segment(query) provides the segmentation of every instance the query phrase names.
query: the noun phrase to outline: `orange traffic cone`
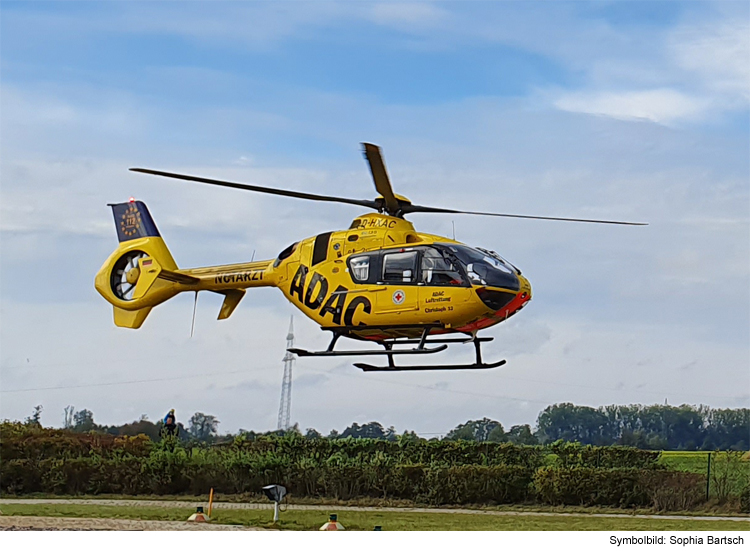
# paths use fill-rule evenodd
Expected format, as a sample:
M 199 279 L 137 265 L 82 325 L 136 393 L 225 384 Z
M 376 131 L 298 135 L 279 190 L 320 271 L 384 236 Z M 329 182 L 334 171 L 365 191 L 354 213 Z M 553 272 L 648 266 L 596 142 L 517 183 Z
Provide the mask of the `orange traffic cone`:
M 337 521 L 337 514 L 329 514 L 329 521 L 324 524 L 319 530 L 322 531 L 341 531 L 345 530 L 343 525 Z
M 204 513 L 202 505 L 197 508 L 196 513 L 192 514 L 186 521 L 199 522 L 207 522 L 211 520 L 208 515 Z

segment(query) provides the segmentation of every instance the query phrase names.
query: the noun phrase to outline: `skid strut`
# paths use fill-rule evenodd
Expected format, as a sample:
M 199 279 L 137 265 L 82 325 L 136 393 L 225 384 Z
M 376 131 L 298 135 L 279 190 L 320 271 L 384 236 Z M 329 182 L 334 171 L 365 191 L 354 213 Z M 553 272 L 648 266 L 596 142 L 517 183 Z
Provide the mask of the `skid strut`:
M 289 351 L 300 357 L 361 356 L 383 355 L 387 357 L 388 366 L 380 366 L 364 363 L 355 363 L 354 366 L 366 372 L 380 372 L 444 370 L 488 369 L 500 367 L 505 364 L 505 360 L 488 363 L 483 362 L 481 351 L 481 343 L 492 342 L 493 338 L 480 338 L 475 335 L 467 338 L 450 338 L 428 339 L 430 332 L 435 326 L 421 326 L 422 333 L 419 339 L 389 339 L 376 342 L 382 346 L 383 350 L 335 350 L 336 343 L 344 333 L 338 330 L 332 331 L 333 337 L 325 351 L 310 351 L 299 348 L 290 348 Z M 452 343 L 471 343 L 475 346 L 475 362 L 468 364 L 448 364 L 403 366 L 395 365 L 394 355 L 427 355 L 442 352 Z M 393 345 L 413 345 L 417 346 L 410 349 L 393 349 Z M 427 344 L 441 344 L 434 347 L 427 347 Z

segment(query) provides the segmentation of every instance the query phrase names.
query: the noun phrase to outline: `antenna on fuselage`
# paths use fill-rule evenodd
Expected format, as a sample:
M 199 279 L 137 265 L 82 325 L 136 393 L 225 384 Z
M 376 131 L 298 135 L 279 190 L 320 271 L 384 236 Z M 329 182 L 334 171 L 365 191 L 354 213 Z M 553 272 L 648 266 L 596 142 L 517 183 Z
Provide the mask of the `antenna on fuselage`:
M 456 240 L 455 227 L 455 221 L 452 221 L 453 237 L 454 242 Z
M 197 307 L 198 292 L 196 289 L 195 293 L 194 306 L 192 318 L 191 329 L 190 337 L 192 338 L 193 336 L 195 324 L 196 313 Z

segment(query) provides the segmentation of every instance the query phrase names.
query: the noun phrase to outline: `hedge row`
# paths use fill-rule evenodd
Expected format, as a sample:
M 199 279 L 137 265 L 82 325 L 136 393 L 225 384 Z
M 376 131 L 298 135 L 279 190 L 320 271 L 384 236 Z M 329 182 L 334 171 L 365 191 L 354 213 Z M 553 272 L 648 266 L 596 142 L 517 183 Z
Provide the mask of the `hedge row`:
M 611 446 L 604 447 L 559 441 L 545 447 L 546 451 L 555 457 L 555 464 L 562 467 L 614 468 L 630 468 L 651 469 L 658 468 L 657 463 L 660 457 L 660 452 L 629 447 Z
M 702 500 L 704 483 L 703 477 L 697 474 L 659 470 L 543 467 L 537 470 L 511 465 L 488 466 L 474 465 L 448 466 L 400 465 L 393 467 L 376 464 L 329 464 L 318 466 L 275 458 L 246 462 L 239 453 L 234 460 L 216 460 L 210 455 L 175 448 L 175 451 L 156 451 L 147 457 L 127 457 L 104 459 L 95 456 L 66 459 L 47 458 L 40 461 L 14 460 L 0 462 L 0 485 L 3 492 L 21 494 L 38 492 L 61 494 L 206 494 L 211 487 L 224 494 L 259 493 L 264 485 L 281 482 L 296 497 L 325 497 L 345 500 L 364 497 L 405 499 L 436 505 L 525 503 L 533 500 L 550 505 L 598 505 L 624 507 L 653 506 L 662 510 L 686 510 Z
M 685 510 L 700 501 L 705 481 L 702 475 L 669 471 L 657 466 L 658 453 L 625 448 L 597 448 L 568 443 L 539 447 L 460 441 L 403 441 L 306 439 L 298 436 L 262 437 L 253 441 L 238 439 L 222 447 L 185 446 L 175 441 L 152 442 L 145 436 L 119 437 L 97 434 L 76 434 L 61 430 L 29 428 L 21 424 L 0 424 L 0 492 L 16 494 L 43 493 L 66 494 L 206 494 L 210 488 L 225 494 L 260 493 L 262 486 L 280 482 L 296 497 L 325 497 L 345 500 L 365 497 L 404 499 L 435 505 L 490 504 L 537 502 L 548 504 L 601 505 L 624 507 L 649 506 L 665 510 Z
M 699 474 L 661 470 L 646 470 L 635 468 L 606 469 L 583 467 L 562 468 L 544 467 L 535 472 L 533 483 L 536 494 L 540 502 L 553 505 L 579 505 L 588 506 L 597 505 L 623 507 L 653 506 L 656 510 L 687 510 L 705 500 L 705 478 Z
M 37 492 L 59 494 L 206 494 L 210 488 L 223 494 L 260 493 L 264 485 L 280 483 L 297 497 L 326 497 L 344 500 L 365 497 L 406 499 L 430 504 L 517 503 L 529 500 L 533 470 L 518 466 L 490 466 L 468 465 L 440 467 L 419 465 L 406 465 L 386 467 L 375 464 L 330 464 L 319 466 L 289 463 L 285 460 L 266 460 L 248 464 L 239 459 L 235 463 L 206 460 L 202 456 L 177 450 L 173 452 L 156 452 L 147 458 L 130 457 L 111 459 L 88 457 L 65 459 L 48 458 L 40 461 L 14 460 L 0 462 L 0 487 L 5 493 L 24 494 Z
M 396 442 L 368 439 L 308 439 L 298 436 L 261 437 L 250 442 L 239 437 L 230 444 L 217 448 L 217 452 L 229 449 L 251 456 L 282 455 L 295 462 L 305 459 L 320 464 L 335 460 L 343 463 L 352 460 L 367 463 L 376 460 L 394 465 L 401 464 L 437 464 L 445 466 L 472 465 L 512 465 L 535 469 L 547 463 L 568 467 L 577 466 L 611 468 L 616 467 L 657 468 L 658 452 L 625 447 L 601 447 L 583 446 L 577 443 L 556 443 L 547 447 L 465 441 L 407 440 Z M 0 428 L 0 460 L 22 459 L 71 458 L 96 455 L 105 458 L 117 456 L 147 456 L 160 444 L 151 442 L 145 435 L 118 437 L 97 433 L 79 434 L 61 430 L 32 428 L 16 423 L 1 423 Z

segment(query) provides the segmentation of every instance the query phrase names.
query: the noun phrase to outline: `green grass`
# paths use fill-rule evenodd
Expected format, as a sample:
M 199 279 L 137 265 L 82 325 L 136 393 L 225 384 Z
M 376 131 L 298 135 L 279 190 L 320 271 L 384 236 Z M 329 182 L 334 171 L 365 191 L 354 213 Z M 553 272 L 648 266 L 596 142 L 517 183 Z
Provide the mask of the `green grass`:
M 708 455 L 712 453 L 712 467 L 726 463 L 726 455 L 720 452 L 696 451 L 662 451 L 658 463 L 680 471 L 686 471 L 705 474 L 707 471 L 708 459 Z M 750 459 L 744 458 L 741 462 L 741 467 L 746 473 L 750 473 Z
M 734 458 L 728 461 L 725 453 L 719 452 L 695 451 L 663 451 L 660 456 L 659 463 L 671 469 L 707 475 L 708 469 L 708 455 L 711 454 L 711 480 L 712 488 L 711 493 L 714 497 L 714 487 L 716 478 L 727 478 L 730 488 L 730 494 L 737 496 L 750 482 L 750 462 L 747 458 L 747 454 L 738 460 L 739 454 L 735 454 Z
M 713 521 L 686 519 L 646 519 L 624 516 L 616 518 L 605 518 L 589 516 L 500 516 L 485 514 L 471 514 L 448 512 L 430 513 L 375 511 L 348 511 L 343 507 L 330 510 L 338 514 L 339 521 L 349 530 L 371 530 L 378 524 L 385 530 L 591 530 L 612 531 L 616 530 L 637 531 L 735 530 L 750 531 L 750 523 L 726 520 Z M 189 507 L 124 507 L 116 506 L 47 504 L 43 505 L 12 504 L 1 506 L 4 516 L 12 515 L 58 517 L 105 518 L 184 521 L 194 510 Z M 272 510 L 224 510 L 214 510 L 213 519 L 216 523 L 297 530 L 316 530 L 328 519 L 325 511 L 289 510 L 281 513 L 281 520 L 278 526 L 272 524 Z

